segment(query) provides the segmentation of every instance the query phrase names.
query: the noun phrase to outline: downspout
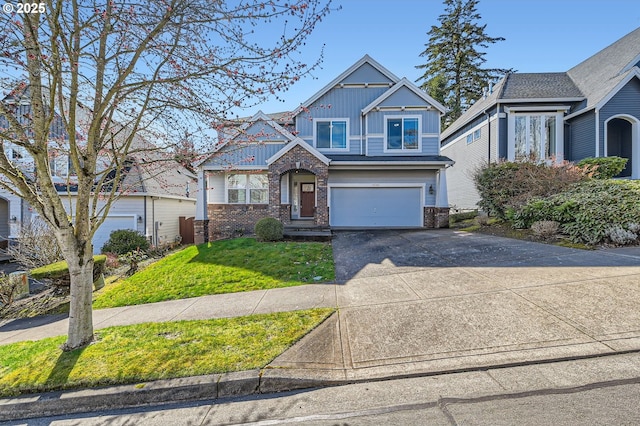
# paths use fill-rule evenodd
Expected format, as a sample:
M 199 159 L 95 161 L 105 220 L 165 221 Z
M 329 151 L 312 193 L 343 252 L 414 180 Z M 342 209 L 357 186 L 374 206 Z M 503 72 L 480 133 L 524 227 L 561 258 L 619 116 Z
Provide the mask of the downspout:
M 487 154 L 488 152 L 488 161 L 490 164 L 491 160 L 491 135 L 490 114 L 487 109 L 486 111 L 485 109 L 484 113 L 487 117 L 487 121 L 488 127 L 487 131 L 488 149 Z
M 361 115 L 360 135 L 360 155 L 363 155 L 364 153 L 364 140 L 363 135 L 364 119 L 365 115 L 363 112 Z
M 151 196 L 152 204 L 152 225 L 153 223 L 152 232 L 152 242 L 155 247 L 157 247 L 157 236 L 155 223 L 155 197 Z
M 146 194 L 143 198 L 143 215 L 144 219 L 143 226 L 145 234 L 146 237 L 147 235 L 147 197 Z

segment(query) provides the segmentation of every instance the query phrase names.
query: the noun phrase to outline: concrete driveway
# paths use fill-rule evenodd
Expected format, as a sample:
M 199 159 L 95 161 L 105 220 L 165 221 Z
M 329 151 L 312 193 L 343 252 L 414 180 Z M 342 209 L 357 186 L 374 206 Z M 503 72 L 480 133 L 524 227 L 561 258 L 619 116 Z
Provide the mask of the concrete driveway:
M 339 312 L 271 364 L 290 375 L 328 380 L 353 380 L 426 374 L 581 357 L 598 356 L 640 349 L 640 248 L 606 251 L 587 251 L 449 230 L 432 231 L 384 231 L 338 232 L 333 241 L 337 277 L 336 298 Z

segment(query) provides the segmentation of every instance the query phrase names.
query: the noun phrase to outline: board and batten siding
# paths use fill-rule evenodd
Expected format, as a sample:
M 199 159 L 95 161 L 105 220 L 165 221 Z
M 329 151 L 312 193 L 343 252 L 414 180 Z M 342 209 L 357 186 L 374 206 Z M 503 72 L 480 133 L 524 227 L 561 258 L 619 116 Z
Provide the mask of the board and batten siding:
M 268 142 L 238 143 L 230 142 L 218 153 L 206 162 L 204 166 L 226 168 L 226 169 L 241 168 L 246 166 L 257 167 L 267 167 L 266 160 L 275 154 L 286 145 L 284 142 Z
M 360 114 L 363 109 L 386 91 L 389 87 L 374 87 L 363 88 L 365 87 L 337 87 L 331 90 L 321 97 L 308 108 L 309 112 L 302 112 L 295 118 L 296 122 L 296 129 L 299 136 L 313 145 L 314 119 L 349 118 L 349 129 L 350 137 L 359 137 L 361 132 Z
M 384 152 L 385 128 L 385 117 L 396 116 L 419 116 L 421 123 L 421 136 L 422 150 L 414 152 L 417 154 L 434 155 L 439 155 L 439 113 L 432 110 L 416 110 L 406 111 L 384 110 L 382 111 L 371 111 L 366 117 L 367 134 L 366 139 L 367 148 L 366 153 L 369 156 L 373 156 L 386 155 L 390 156 L 397 155 L 406 155 L 411 154 L 411 151 Z
M 335 170 L 330 173 L 328 181 L 328 186 L 337 185 L 345 186 L 352 184 L 359 186 L 363 186 L 379 184 L 384 184 L 388 186 L 395 184 L 402 187 L 402 184 L 424 184 L 425 190 L 424 198 L 425 202 L 425 206 L 434 206 L 436 201 L 437 179 L 437 174 L 435 170 L 414 170 L 410 171 L 394 170 L 359 171 L 339 170 Z M 434 194 L 429 194 L 429 187 L 432 185 L 434 189 Z
M 393 82 L 390 79 L 369 63 L 363 63 L 362 65 L 352 72 L 342 80 L 338 83 L 350 84 L 375 83 L 383 83 L 388 84 Z

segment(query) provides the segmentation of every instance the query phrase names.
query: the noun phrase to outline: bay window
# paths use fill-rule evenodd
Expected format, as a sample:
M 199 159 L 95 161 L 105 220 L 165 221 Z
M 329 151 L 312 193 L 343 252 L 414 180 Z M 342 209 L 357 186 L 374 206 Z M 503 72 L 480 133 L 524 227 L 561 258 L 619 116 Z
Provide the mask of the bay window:
M 509 113 L 509 147 L 508 156 L 509 160 L 518 160 L 529 159 L 533 161 L 541 161 L 553 159 L 563 160 L 563 126 L 562 113 L 556 112 L 525 112 L 521 113 Z

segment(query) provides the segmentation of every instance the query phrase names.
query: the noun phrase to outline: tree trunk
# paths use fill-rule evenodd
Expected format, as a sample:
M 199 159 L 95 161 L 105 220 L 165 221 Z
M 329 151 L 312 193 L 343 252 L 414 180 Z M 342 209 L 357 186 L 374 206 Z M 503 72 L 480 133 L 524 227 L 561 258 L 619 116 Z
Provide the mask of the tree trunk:
M 63 350 L 67 351 L 82 347 L 90 343 L 93 339 L 92 304 L 93 264 L 93 259 L 90 255 L 89 260 L 82 259 L 76 254 L 74 259 L 67 259 L 71 281 L 70 290 L 70 303 L 68 337 L 67 342 L 63 345 Z

